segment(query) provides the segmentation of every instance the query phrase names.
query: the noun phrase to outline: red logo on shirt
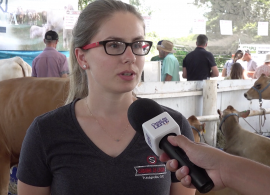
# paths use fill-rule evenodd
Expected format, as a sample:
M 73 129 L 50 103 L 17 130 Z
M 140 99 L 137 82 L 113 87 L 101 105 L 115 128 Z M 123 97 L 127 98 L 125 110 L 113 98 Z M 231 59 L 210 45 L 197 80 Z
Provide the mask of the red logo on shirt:
M 166 174 L 166 169 L 165 164 L 161 165 L 152 165 L 140 166 L 134 167 L 136 171 L 135 177 L 136 176 L 140 176 L 155 175 L 159 175 L 163 174 L 162 175 Z M 158 177 L 156 178 L 160 178 L 162 177 Z
M 156 164 L 157 163 L 157 159 L 156 156 L 148 156 L 147 158 L 147 162 L 150 164 Z

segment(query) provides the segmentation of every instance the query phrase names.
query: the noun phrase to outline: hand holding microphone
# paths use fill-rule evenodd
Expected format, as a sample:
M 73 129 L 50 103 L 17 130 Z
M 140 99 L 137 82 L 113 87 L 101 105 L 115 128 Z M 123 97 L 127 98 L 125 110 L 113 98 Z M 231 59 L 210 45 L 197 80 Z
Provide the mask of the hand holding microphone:
M 172 159 L 177 159 L 179 167 L 183 166 L 187 166 L 189 169 L 189 174 L 191 178 L 191 181 L 198 191 L 202 193 L 205 193 L 211 190 L 214 186 L 213 182 L 207 174 L 205 170 L 197 166 L 190 161 L 186 154 L 180 147 L 174 146 L 168 142 L 167 137 L 171 135 L 179 135 L 181 134 L 179 126 L 170 115 L 166 112 L 164 112 L 160 105 L 154 101 L 149 99 L 138 99 L 132 103 L 128 110 L 128 118 L 130 123 L 135 130 L 140 134 L 144 135 L 146 142 L 156 155 L 160 156 L 164 152 Z
M 218 149 L 212 147 L 208 145 L 200 143 L 198 144 L 193 142 L 187 138 L 183 136 L 179 135 L 180 136 L 169 136 L 168 139 L 170 143 L 174 146 L 178 146 L 184 150 L 191 161 L 196 164 L 205 169 L 210 177 L 212 178 L 215 184 L 214 190 L 218 190 L 224 188 L 224 182 L 221 175 L 221 169 L 222 163 L 227 161 L 228 157 L 225 153 Z M 178 180 L 180 180 L 183 185 L 187 187 L 191 187 L 195 188 L 191 183 L 191 179 L 189 175 L 189 168 L 185 166 L 181 167 L 180 170 L 176 160 L 170 160 L 166 153 L 162 153 L 159 159 L 163 162 L 167 162 L 165 167 L 172 172 L 176 172 L 176 176 Z

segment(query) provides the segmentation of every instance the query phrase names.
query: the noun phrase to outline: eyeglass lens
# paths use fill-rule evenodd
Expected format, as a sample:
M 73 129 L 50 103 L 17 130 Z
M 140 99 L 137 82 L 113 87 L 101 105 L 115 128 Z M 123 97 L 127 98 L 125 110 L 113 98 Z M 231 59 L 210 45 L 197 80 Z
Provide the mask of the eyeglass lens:
M 126 48 L 126 44 L 124 42 L 114 41 L 110 41 L 106 43 L 105 47 L 108 54 L 115 55 L 124 53 L 124 52 Z M 150 49 L 151 48 L 149 43 L 144 41 L 136 41 L 138 42 L 133 42 L 131 46 L 132 50 L 135 55 L 144 55 L 148 54 L 148 53 Z

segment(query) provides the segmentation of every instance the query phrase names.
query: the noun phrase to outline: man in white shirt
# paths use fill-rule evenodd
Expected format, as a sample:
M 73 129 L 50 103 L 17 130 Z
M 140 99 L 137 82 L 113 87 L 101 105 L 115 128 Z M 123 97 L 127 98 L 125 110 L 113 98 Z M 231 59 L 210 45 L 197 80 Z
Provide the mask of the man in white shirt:
M 270 76 L 270 53 L 268 53 L 267 55 L 266 53 L 266 58 L 264 62 L 264 65 L 258 67 L 255 72 L 253 76 L 254 79 L 258 78 L 263 74 L 267 75 L 265 76 Z
M 255 70 L 256 70 L 257 66 L 258 66 L 256 62 L 253 59 L 252 61 L 251 55 L 249 50 L 245 50 L 245 53 L 242 60 L 247 62 L 247 73 L 248 77 L 252 78 Z

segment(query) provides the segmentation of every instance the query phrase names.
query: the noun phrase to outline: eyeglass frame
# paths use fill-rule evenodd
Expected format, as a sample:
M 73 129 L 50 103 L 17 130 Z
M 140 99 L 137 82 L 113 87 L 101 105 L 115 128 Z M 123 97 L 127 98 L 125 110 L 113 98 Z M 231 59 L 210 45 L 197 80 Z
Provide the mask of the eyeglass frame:
M 143 40 L 139 41 L 135 41 L 131 43 L 123 42 L 124 41 L 111 40 L 107 40 L 105 41 L 101 41 L 93 43 L 88 44 L 80 48 L 86 50 L 87 50 L 97 47 L 101 45 L 103 45 L 105 51 L 107 55 L 115 56 L 122 55 L 126 50 L 128 46 L 130 46 L 133 54 L 139 56 L 144 56 L 148 54 L 151 49 L 153 42 L 151 41 L 147 41 Z M 120 54 L 109 54 L 106 49 L 106 44 L 111 41 L 120 42 L 125 44 L 125 48 L 123 52 Z M 133 52 L 132 44 L 136 43 L 137 42 L 146 42 L 148 43 L 150 48 L 147 53 L 142 55 L 136 54 Z

